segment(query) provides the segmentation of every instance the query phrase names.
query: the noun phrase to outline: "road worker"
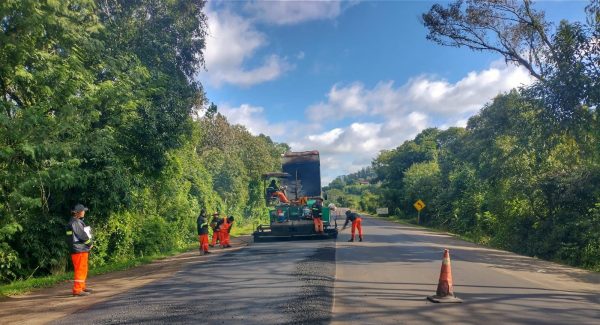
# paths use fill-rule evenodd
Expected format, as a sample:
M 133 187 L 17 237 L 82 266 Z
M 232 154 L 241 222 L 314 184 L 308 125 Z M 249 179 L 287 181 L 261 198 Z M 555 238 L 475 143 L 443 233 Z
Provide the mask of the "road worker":
M 306 205 L 307 205 L 308 199 L 308 197 L 304 196 L 302 197 L 300 197 L 299 201 L 298 199 L 298 204 L 303 206 Z
M 229 216 L 224 218 L 220 227 L 221 235 L 221 247 L 223 248 L 227 248 L 231 247 L 230 242 L 230 233 L 233 226 L 234 218 L 233 216 Z
M 313 204 L 311 208 L 313 221 L 315 230 L 315 232 L 320 234 L 324 233 L 322 215 L 322 201 L 318 200 L 316 200 Z
M 73 296 L 84 296 L 89 295 L 92 291 L 91 289 L 86 287 L 86 280 L 88 272 L 88 262 L 89 252 L 93 246 L 91 228 L 84 223 L 83 219 L 88 208 L 81 204 L 78 204 L 71 210 L 72 216 L 67 226 L 66 234 L 70 236 L 71 248 L 71 258 L 74 269 L 74 281 L 72 291 Z
M 284 192 L 284 190 L 280 190 L 273 193 L 273 197 L 276 197 L 279 201 L 281 203 L 287 204 L 289 203 L 289 199 L 287 197 Z
M 210 226 L 213 231 L 212 241 L 209 245 L 210 247 L 214 247 L 217 243 L 217 241 L 221 242 L 221 233 L 219 228 L 222 223 L 222 219 L 219 216 L 218 211 L 213 214 L 212 220 L 211 218 Z
M 276 198 L 278 199 L 280 203 L 288 204 L 289 203 L 289 199 L 287 197 L 285 193 L 285 186 L 283 186 L 279 187 L 277 184 L 275 179 L 273 179 L 269 185 L 266 190 L 267 199 L 270 203 L 272 199 Z
M 199 250 L 201 255 L 210 254 L 209 249 L 209 241 L 208 237 L 209 233 L 209 227 L 208 220 L 206 216 L 206 210 L 202 209 L 197 219 L 198 236 L 199 242 Z
M 269 185 L 266 189 L 266 194 L 268 199 L 270 200 L 274 193 L 280 190 L 277 184 L 275 179 L 272 179 Z
M 362 229 L 361 225 L 362 219 L 358 214 L 351 211 L 352 210 L 347 210 L 345 214 L 346 214 L 346 220 L 342 230 L 346 228 L 348 223 L 352 221 L 351 230 L 351 238 L 348 242 L 353 242 L 355 237 L 355 230 L 358 229 L 359 237 L 359 241 L 363 241 Z
M 339 214 L 339 212 L 336 212 L 337 209 L 336 205 L 334 203 L 330 203 L 328 206 L 328 207 L 330 211 L 330 221 L 331 223 L 332 218 L 335 222 L 337 228 L 337 221 Z M 334 214 L 335 211 L 336 213 Z

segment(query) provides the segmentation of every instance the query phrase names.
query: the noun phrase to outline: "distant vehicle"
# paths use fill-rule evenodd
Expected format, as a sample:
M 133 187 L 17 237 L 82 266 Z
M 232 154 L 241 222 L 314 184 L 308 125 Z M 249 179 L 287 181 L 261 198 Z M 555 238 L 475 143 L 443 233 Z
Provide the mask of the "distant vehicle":
M 323 203 L 320 172 L 320 160 L 318 151 L 308 151 L 304 152 L 287 152 L 282 157 L 282 172 L 276 172 L 263 174 L 263 179 L 265 199 L 269 208 L 269 225 L 259 225 L 253 235 L 255 241 L 303 239 L 323 239 L 336 238 L 338 233 L 336 221 L 331 222 L 331 209 L 327 206 L 322 206 L 323 233 L 317 233 L 314 226 L 311 209 L 315 202 Z

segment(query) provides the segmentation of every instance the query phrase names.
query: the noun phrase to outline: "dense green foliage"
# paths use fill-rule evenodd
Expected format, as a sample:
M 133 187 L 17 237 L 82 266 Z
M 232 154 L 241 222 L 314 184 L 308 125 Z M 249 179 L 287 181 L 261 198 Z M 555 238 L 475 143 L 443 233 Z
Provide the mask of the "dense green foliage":
M 600 50 L 597 39 L 600 34 L 600 13 L 597 0 L 588 7 L 589 20 L 587 25 L 562 21 L 547 44 L 553 53 L 547 53 L 537 82 L 530 87 L 500 95 L 469 120 L 466 128 L 428 129 L 393 150 L 381 152 L 372 164 L 381 184 L 379 201 L 401 217 L 415 218 L 416 212 L 412 205 L 419 198 L 428 205 L 421 213 L 421 220 L 424 224 L 447 229 L 493 245 L 521 253 L 600 270 L 600 123 L 600 83 Z M 460 39 L 460 35 L 449 32 L 448 25 L 440 23 L 447 19 L 459 20 L 475 18 L 458 14 L 462 2 L 456 2 L 449 12 L 434 7 L 439 17 L 436 33 Z M 492 2 L 480 1 L 478 5 L 489 6 L 484 10 L 495 10 Z M 475 20 L 470 23 L 483 24 L 484 20 Z
M 337 177 L 327 186 L 323 190 L 327 195 L 328 201 L 338 206 L 365 211 L 375 213 L 377 206 L 378 185 L 372 183 L 376 175 L 371 167 L 366 167 L 355 173 L 350 174 Z
M 551 36 L 551 25 L 543 20 L 544 14 L 534 11 L 529 2 L 481 1 L 455 1 L 446 8 L 436 4 L 424 18 L 424 25 L 430 29 L 429 38 L 441 44 L 500 52 L 506 59 L 526 66 L 538 80 L 532 86 L 500 95 L 469 120 L 466 128 L 427 129 L 394 149 L 382 151 L 365 172 L 338 177 L 329 186 L 328 195 L 339 205 L 373 211 L 373 206 L 387 207 L 395 216 L 416 222 L 417 212 L 413 206 L 415 200 L 422 199 L 427 206 L 421 213 L 420 223 L 464 235 L 478 242 L 518 252 L 600 271 L 600 110 L 600 42 L 600 1 L 593 0 L 586 9 L 588 16 L 587 24 L 560 22 Z M 510 42 L 497 42 L 496 31 L 503 37 L 510 35 Z M 522 53 L 535 53 L 540 57 L 521 58 Z M 369 179 L 369 185 L 360 185 L 359 180 Z M 506 16 L 513 14 L 520 18 L 516 20 Z
M 382 182 L 379 198 L 382 206 L 386 206 L 398 216 L 414 220 L 416 212 L 412 205 L 419 198 L 428 206 L 420 213 L 422 223 L 466 235 L 478 241 L 522 253 L 598 269 L 600 265 L 600 238 L 598 212 L 600 204 L 600 167 L 597 159 L 600 149 L 598 145 L 598 112 L 589 110 L 588 122 L 576 130 L 550 129 L 542 117 L 543 109 L 517 91 L 498 97 L 478 114 L 469 120 L 467 128 L 452 128 L 447 130 L 427 129 L 415 138 L 390 151 L 382 152 L 374 162 L 375 171 Z
M 96 244 L 91 256 L 92 267 L 130 258 L 165 252 L 184 247 L 196 240 L 195 220 L 201 208 L 234 215 L 240 224 L 265 215 L 259 174 L 277 169 L 279 155 L 287 148 L 263 136 L 253 136 L 242 127 L 231 126 L 212 104 L 204 116 L 192 118 L 206 103 L 201 85 L 194 81 L 194 72 L 203 66 L 206 26 L 203 0 L 111 0 L 107 1 L 75 0 L 66 1 L 9 0 L 0 2 L 0 171 L 0 283 L 31 275 L 60 274 L 68 268 L 69 250 L 64 227 L 70 216 L 70 208 L 78 201 L 91 208 L 86 220 L 95 230 Z

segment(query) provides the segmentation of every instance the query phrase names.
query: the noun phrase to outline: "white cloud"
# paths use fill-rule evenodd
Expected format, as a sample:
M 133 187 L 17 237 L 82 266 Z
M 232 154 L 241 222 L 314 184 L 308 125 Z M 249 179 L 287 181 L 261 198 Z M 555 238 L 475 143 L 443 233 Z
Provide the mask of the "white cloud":
M 355 172 L 370 164 L 382 149 L 391 149 L 414 137 L 425 128 L 437 126 L 443 129 L 453 126 L 465 126 L 467 119 L 499 93 L 532 82 L 526 72 L 514 67 L 498 66 L 496 62 L 489 69 L 479 72 L 472 72 L 457 82 L 453 83 L 443 80 L 422 76 L 412 79 L 402 86 L 396 88 L 393 82 L 381 82 L 371 89 L 358 82 L 343 86 L 337 84 L 332 87 L 326 96 L 327 100 L 308 107 L 306 113 L 309 118 L 317 116 L 313 121 L 289 121 L 278 123 L 270 123 L 263 108 L 245 104 L 235 107 L 219 104 L 219 111 L 227 117 L 230 122 L 244 125 L 254 134 L 262 133 L 273 137 L 275 141 L 286 142 L 291 146 L 293 151 L 320 150 L 322 176 L 324 186 L 338 175 Z M 350 118 L 348 125 L 339 125 L 340 118 Z M 326 125 L 335 125 L 327 130 Z
M 339 128 L 336 128 L 322 134 L 314 135 L 309 135 L 308 138 L 311 141 L 313 141 L 326 144 L 330 144 L 334 142 L 343 132 L 343 130 Z
M 308 21 L 330 19 L 336 18 L 343 11 L 341 1 L 253 1 L 246 4 L 245 9 L 248 13 L 254 16 L 259 21 L 271 24 L 280 25 L 289 25 L 296 24 Z
M 245 126 L 248 130 L 248 131 L 254 135 L 263 134 L 273 137 L 282 137 L 286 132 L 287 127 L 285 123 L 272 123 L 268 121 L 264 113 L 264 108 L 262 107 L 252 106 L 247 104 L 243 104 L 238 107 L 231 107 L 226 104 L 220 104 L 218 109 L 219 113 L 223 114 L 231 124 L 237 124 Z
M 393 81 L 379 82 L 373 89 L 368 89 L 359 81 L 346 86 L 334 85 L 327 95 L 327 101 L 315 104 L 308 108 L 307 115 L 315 119 L 328 118 L 342 119 L 346 117 L 369 116 L 378 116 L 388 118 L 398 115 L 405 115 L 411 112 L 420 112 L 424 114 L 435 114 L 439 116 L 448 117 L 473 113 L 480 109 L 484 104 L 498 94 L 522 85 L 530 84 L 533 80 L 525 69 L 513 66 L 498 67 L 495 62 L 489 69 L 479 72 L 470 72 L 467 76 L 455 83 L 451 83 L 446 80 L 424 76 L 420 76 L 412 79 L 402 86 L 395 88 Z
M 227 10 L 215 11 L 207 10 L 209 30 L 205 54 L 207 72 L 201 71 L 200 76 L 207 79 L 210 84 L 217 87 L 225 83 L 243 86 L 248 86 L 276 79 L 294 67 L 286 59 L 274 54 L 269 55 L 263 59 L 263 63 L 255 67 L 246 67 L 247 61 L 255 55 L 258 50 L 268 44 L 266 36 L 255 28 L 252 22 Z
M 368 165 L 382 149 L 391 149 L 414 137 L 425 128 L 438 126 L 443 129 L 453 126 L 465 126 L 467 119 L 500 93 L 524 85 L 530 84 L 533 80 L 524 69 L 494 62 L 489 69 L 479 72 L 471 72 L 459 81 L 452 83 L 445 80 L 424 76 L 413 78 L 400 87 L 394 87 L 394 82 L 380 82 L 374 87 L 368 90 L 362 83 L 357 82 L 344 86 L 337 84 L 331 87 L 326 100 L 310 106 L 305 114 L 315 122 L 328 121 L 332 124 L 347 117 L 355 121 L 359 118 L 378 121 L 369 123 L 352 123 L 344 128 L 337 125 L 334 129 L 306 136 L 303 141 L 292 142 L 293 150 L 319 150 L 328 163 L 321 166 L 328 183 L 337 175 L 352 173 Z

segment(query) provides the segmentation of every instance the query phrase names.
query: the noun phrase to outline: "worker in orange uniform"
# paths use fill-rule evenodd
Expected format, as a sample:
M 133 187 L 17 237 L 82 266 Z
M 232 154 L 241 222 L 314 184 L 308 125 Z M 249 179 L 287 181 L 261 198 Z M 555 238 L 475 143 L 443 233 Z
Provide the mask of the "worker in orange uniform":
M 273 193 L 273 196 L 277 198 L 280 202 L 280 203 L 287 204 L 289 203 L 289 200 L 283 191 L 277 191 Z
M 268 200 L 271 200 L 271 198 L 276 198 L 280 201 L 278 202 L 285 204 L 289 203 L 289 199 L 287 197 L 285 193 L 285 188 L 284 186 L 280 187 L 276 185 L 276 180 L 273 179 L 269 185 L 266 190 Z
M 88 262 L 89 252 L 93 246 L 91 228 L 84 223 L 83 219 L 88 208 L 81 204 L 78 204 L 71 210 L 72 216 L 67 226 L 66 234 L 70 236 L 71 248 L 71 257 L 74 269 L 74 281 L 72 291 L 73 296 L 87 296 L 93 291 L 86 287 L 86 280 L 88 272 Z
M 212 228 L 213 232 L 212 240 L 210 244 L 209 245 L 210 247 L 214 247 L 216 245 L 217 241 L 221 242 L 221 237 L 220 239 L 221 233 L 219 228 L 222 223 L 222 219 L 219 216 L 218 212 L 214 212 L 212 220 L 211 218 L 210 227 Z
M 363 240 L 362 229 L 361 225 L 362 219 L 357 213 L 352 212 L 348 209 L 345 214 L 346 214 L 346 220 L 342 230 L 346 228 L 348 223 L 352 222 L 351 234 L 351 238 L 348 242 L 353 242 L 355 237 L 355 230 L 358 229 L 359 237 L 359 241 L 362 242 Z
M 206 210 L 202 209 L 197 219 L 198 237 L 200 246 L 199 249 L 201 255 L 210 254 L 209 249 L 209 241 L 208 237 L 209 233 L 209 225 L 208 220 L 206 216 Z
M 230 242 L 230 234 L 233 224 L 234 220 L 234 216 L 224 217 L 222 223 L 220 227 L 221 233 L 221 247 L 223 248 L 227 248 L 231 247 Z
M 314 226 L 315 232 L 320 234 L 324 233 L 322 215 L 322 203 L 320 200 L 316 200 L 313 204 L 311 208 L 312 215 Z

